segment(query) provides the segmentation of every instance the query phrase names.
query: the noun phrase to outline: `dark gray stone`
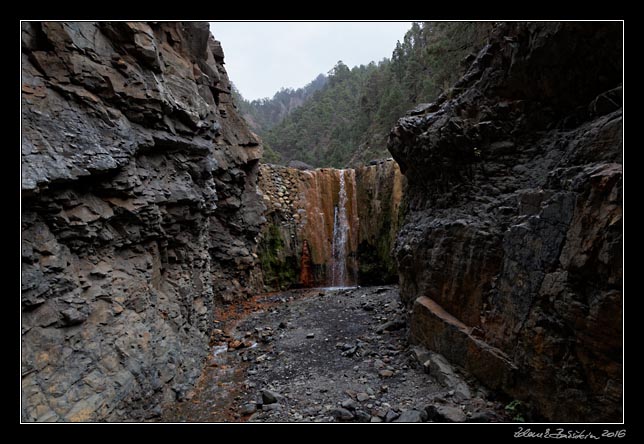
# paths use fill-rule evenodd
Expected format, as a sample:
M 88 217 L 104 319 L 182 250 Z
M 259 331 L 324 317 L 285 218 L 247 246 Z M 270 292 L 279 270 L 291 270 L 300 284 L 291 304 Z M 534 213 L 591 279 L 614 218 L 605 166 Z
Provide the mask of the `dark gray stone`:
M 389 409 L 386 413 L 384 418 L 385 422 L 389 423 L 392 422 L 400 416 L 400 414 L 395 411 L 391 409 Z
M 240 410 L 240 414 L 245 415 L 250 415 L 256 412 L 257 410 L 257 405 L 254 403 L 248 403 L 241 406 Z
M 468 399 L 472 396 L 469 388 L 466 382 L 458 376 L 451 364 L 441 355 L 437 353 L 429 352 L 429 356 L 423 365 L 426 371 L 437 380 L 440 384 L 449 389 L 452 393 L 452 395 L 457 395 L 462 400 Z
M 376 328 L 376 333 L 382 334 L 385 331 L 393 331 L 401 329 L 405 327 L 406 323 L 403 319 L 398 319 L 390 321 L 380 325 Z
M 346 399 L 341 402 L 341 406 L 346 409 L 352 410 L 356 410 L 360 405 L 354 400 L 350 398 Z
M 424 366 L 424 365 L 429 359 L 432 353 L 424 347 L 419 345 L 415 345 L 411 347 L 411 355 L 416 363 L 420 364 L 427 372 L 430 369 Z
M 354 417 L 353 413 L 346 409 L 341 407 L 339 407 L 332 410 L 331 409 L 330 415 L 337 420 L 343 422 L 350 421 L 355 418 Z
M 281 397 L 282 396 L 273 391 L 269 390 L 265 390 L 261 391 L 262 399 L 263 404 L 270 404 L 277 403 Z
M 87 315 L 74 308 L 69 308 L 61 311 L 63 322 L 67 325 L 75 325 L 83 323 L 87 319 Z
M 466 422 L 467 417 L 463 411 L 458 407 L 453 406 L 449 405 L 429 405 L 425 407 L 425 412 L 427 415 L 427 419 L 433 422 Z
M 400 416 L 392 422 L 409 423 L 417 423 L 426 421 L 427 417 L 427 413 L 423 411 L 413 410 L 405 410 L 401 412 Z
M 466 422 L 479 423 L 487 423 L 494 422 L 495 418 L 493 414 L 489 412 L 478 412 L 473 414 L 467 418 Z
M 363 423 L 367 422 L 371 422 L 371 415 L 362 410 L 356 410 L 355 414 L 355 418 L 356 422 L 360 422 Z
M 302 415 L 312 416 L 316 415 L 320 412 L 321 408 L 320 406 L 310 406 L 312 407 L 307 407 L 302 413 L 304 414 Z

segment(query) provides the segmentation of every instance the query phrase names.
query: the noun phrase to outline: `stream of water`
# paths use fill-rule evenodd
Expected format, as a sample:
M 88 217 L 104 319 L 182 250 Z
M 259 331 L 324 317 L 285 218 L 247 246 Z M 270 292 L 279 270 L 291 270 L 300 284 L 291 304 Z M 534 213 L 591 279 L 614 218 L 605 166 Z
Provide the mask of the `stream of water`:
M 340 170 L 339 191 L 339 200 L 338 204 L 335 208 L 332 247 L 332 287 L 344 287 L 348 286 L 347 277 L 347 267 L 346 263 L 347 251 L 347 245 L 349 226 L 346 209 L 347 199 L 345 180 L 345 170 Z

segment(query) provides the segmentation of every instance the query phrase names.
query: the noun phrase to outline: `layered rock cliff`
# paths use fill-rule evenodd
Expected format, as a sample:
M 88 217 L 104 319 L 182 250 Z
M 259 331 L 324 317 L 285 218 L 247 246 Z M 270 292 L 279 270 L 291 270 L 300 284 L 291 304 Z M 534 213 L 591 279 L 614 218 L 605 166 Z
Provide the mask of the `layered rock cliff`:
M 364 285 L 376 285 L 396 283 L 398 279 L 398 274 L 392 250 L 405 210 L 404 192 L 405 188 L 405 180 L 397 163 L 392 159 L 376 161 L 375 165 L 361 166 L 355 169 L 356 173 L 357 205 L 360 224 L 358 231 L 358 278 L 360 283 Z
M 207 23 L 152 23 L 37 22 L 22 24 L 22 418 L 27 421 L 80 421 L 145 419 L 159 414 L 163 402 L 182 398 L 201 370 L 201 362 L 207 352 L 213 305 L 238 298 L 262 286 L 256 272 L 255 238 L 263 221 L 263 206 L 256 190 L 257 166 L 262 147 L 233 108 L 220 44 L 210 35 Z
M 420 106 L 400 120 L 390 135 L 389 149 L 408 180 L 409 209 L 394 250 L 400 275 L 401 297 L 412 308 L 410 340 L 426 345 L 472 373 L 484 383 L 525 402 L 544 418 L 557 421 L 621 421 L 622 377 L 622 27 L 620 23 L 507 23 L 497 25 L 489 42 L 453 89 L 434 103 Z
M 267 209 L 265 215 L 267 221 L 262 230 L 258 251 L 266 290 L 303 286 L 362 285 L 396 282 L 397 274 L 391 251 L 399 223 L 403 198 L 403 178 L 395 161 L 389 159 L 377 162 L 373 165 L 344 170 L 325 168 L 304 170 L 273 165 L 261 165 L 259 184 Z M 346 247 L 341 251 L 337 248 L 338 230 L 346 230 Z M 345 263 L 345 274 L 343 283 L 338 282 L 338 263 L 342 258 Z M 345 222 L 337 219 L 340 207 L 346 210 Z M 347 199 L 342 201 L 342 187 Z

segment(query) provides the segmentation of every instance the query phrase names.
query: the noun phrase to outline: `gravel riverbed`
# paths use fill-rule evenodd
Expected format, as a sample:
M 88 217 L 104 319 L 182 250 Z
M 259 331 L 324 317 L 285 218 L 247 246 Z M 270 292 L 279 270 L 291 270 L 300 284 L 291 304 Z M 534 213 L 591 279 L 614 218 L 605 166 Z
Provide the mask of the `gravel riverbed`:
M 504 409 L 506 403 L 452 367 L 438 356 L 408 344 L 405 308 L 400 302 L 396 286 L 299 290 L 259 296 L 245 306 L 221 311 L 213 340 L 212 353 L 197 386 L 182 395 L 183 400 L 167 408 L 162 420 L 176 422 L 505 422 L 512 421 Z

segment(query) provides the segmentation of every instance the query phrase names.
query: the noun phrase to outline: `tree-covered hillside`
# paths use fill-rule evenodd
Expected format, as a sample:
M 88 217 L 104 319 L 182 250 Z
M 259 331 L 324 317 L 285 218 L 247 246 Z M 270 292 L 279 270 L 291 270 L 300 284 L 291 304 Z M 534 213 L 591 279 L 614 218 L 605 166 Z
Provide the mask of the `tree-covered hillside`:
M 233 84 L 233 97 L 236 104 L 245 119 L 254 132 L 261 136 L 273 127 L 281 122 L 287 115 L 300 106 L 316 92 L 324 86 L 327 80 L 325 75 L 321 74 L 304 87 L 296 89 L 288 88 L 283 88 L 279 91 L 271 98 L 266 98 L 249 101 L 245 99 Z
M 464 72 L 478 50 L 484 45 L 493 23 L 489 22 L 415 22 L 402 40 L 397 43 L 390 59 L 350 68 L 340 61 L 329 73 L 325 82 L 320 81 L 320 77 L 306 87 L 316 84 L 318 88 L 304 97 L 298 107 L 287 108 L 283 99 L 276 100 L 283 90 L 270 101 L 241 102 L 240 107 L 251 126 L 261 128 L 257 133 L 263 138 L 266 148 L 265 161 L 285 164 L 291 160 L 300 160 L 316 166 L 348 167 L 366 163 L 375 158 L 389 157 L 386 147 L 386 137 L 397 119 L 419 103 L 432 102 L 442 93 L 449 93 L 450 87 Z M 278 111 L 289 108 L 288 112 Z M 260 110 L 276 110 L 265 112 Z

